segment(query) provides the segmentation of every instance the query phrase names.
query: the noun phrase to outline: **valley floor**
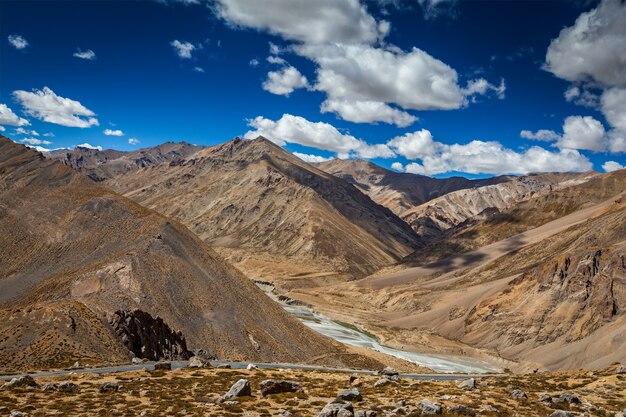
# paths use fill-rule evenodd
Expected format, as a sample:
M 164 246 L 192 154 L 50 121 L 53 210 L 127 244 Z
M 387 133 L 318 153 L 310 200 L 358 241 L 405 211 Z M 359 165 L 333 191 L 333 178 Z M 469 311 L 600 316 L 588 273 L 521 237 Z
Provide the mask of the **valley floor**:
M 111 374 L 84 373 L 35 378 L 38 387 L 25 387 L 19 388 L 4 386 L 0 389 L 0 415 L 6 415 L 18 411 L 32 417 L 53 415 L 74 416 L 241 416 L 314 416 L 343 389 L 357 388 L 363 400 L 352 402 L 354 412 L 375 410 L 377 416 L 420 415 L 421 411 L 416 404 L 423 400 L 441 404 L 443 415 L 530 416 L 549 416 L 557 410 L 571 410 L 572 414 L 559 415 L 621 416 L 626 404 L 626 373 L 618 374 L 616 366 L 602 371 L 579 371 L 529 374 L 520 376 L 508 375 L 482 377 L 476 380 L 474 388 L 459 388 L 459 381 L 420 380 L 401 378 L 396 382 L 375 386 L 381 377 L 373 375 L 298 370 L 294 369 L 199 369 L 183 368 L 170 371 L 154 371 L 140 370 Z M 300 385 L 300 391 L 263 396 L 259 391 L 261 382 L 270 379 L 294 381 Z M 250 396 L 236 397 L 225 401 L 219 400 L 237 380 L 248 379 L 252 391 Z M 48 383 L 58 383 L 67 381 L 75 383 L 80 392 L 63 392 L 41 389 Z M 106 382 L 119 383 L 119 391 L 102 393 L 99 388 Z

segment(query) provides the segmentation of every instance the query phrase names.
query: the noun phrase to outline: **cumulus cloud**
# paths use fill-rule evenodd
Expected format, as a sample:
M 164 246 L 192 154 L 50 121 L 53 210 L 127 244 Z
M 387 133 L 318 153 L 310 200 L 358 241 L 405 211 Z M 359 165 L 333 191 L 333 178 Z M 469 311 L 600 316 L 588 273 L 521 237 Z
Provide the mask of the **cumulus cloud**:
M 275 121 L 260 116 L 249 121 L 249 125 L 254 129 L 245 134 L 245 139 L 253 139 L 261 135 L 280 146 L 292 143 L 324 150 L 335 152 L 341 157 L 345 158 L 352 155 L 364 158 L 385 158 L 394 156 L 394 152 L 385 145 L 369 145 L 365 141 L 358 139 L 351 135 L 342 133 L 330 124 L 322 122 L 312 122 L 299 116 L 284 114 L 279 120 Z
M 83 148 L 95 150 L 101 151 L 104 149 L 100 146 L 95 146 L 88 143 L 83 143 L 75 146 L 77 147 L 75 148 Z
M 421 159 L 427 156 L 434 155 L 437 151 L 436 146 L 437 146 L 432 137 L 431 132 L 425 129 L 421 129 L 421 130 L 396 137 L 388 142 L 389 147 L 391 148 L 399 154 L 410 160 Z
M 178 40 L 175 40 L 169 43 L 174 49 L 176 53 L 180 58 L 185 59 L 190 59 L 192 56 L 192 52 L 197 49 L 196 45 L 189 42 L 182 42 Z
M 40 135 L 37 131 L 33 130 L 28 130 L 21 127 L 19 127 L 15 129 L 14 134 L 19 135 L 25 135 L 40 136 Z
M 626 86 L 626 24 L 626 3 L 619 0 L 603 0 L 598 7 L 582 14 L 577 18 L 573 26 L 564 28 L 556 39 L 551 42 L 546 55 L 546 68 L 560 78 L 570 81 L 579 82 L 591 80 L 606 86 Z
M 306 154 L 298 152 L 293 152 L 293 154 L 304 161 L 308 163 L 319 163 L 327 161 L 331 159 L 333 158 L 328 158 L 316 155 L 310 154 Z
M 249 61 L 249 65 L 253 67 L 257 67 L 259 64 L 259 60 L 256 58 L 254 58 Z
M 86 60 L 94 60 L 96 59 L 96 55 L 94 51 L 90 49 L 83 51 L 79 48 L 77 48 L 77 50 L 73 55 L 74 57 Z
M 104 131 L 104 135 L 111 136 L 116 136 L 121 137 L 119 136 L 124 136 L 124 134 L 122 130 L 118 130 L 106 129 Z
M 559 148 L 599 151 L 604 151 L 607 147 L 608 143 L 605 130 L 602 124 L 597 120 L 590 116 L 570 116 L 565 119 L 563 126 L 563 134 L 556 144 Z
M 391 164 L 391 168 L 397 171 L 402 172 L 404 171 L 404 167 L 402 163 L 398 162 L 394 162 Z
M 349 43 L 363 43 L 370 44 L 375 42 L 386 34 L 385 27 L 381 27 L 358 0 L 269 0 L 261 2 L 257 0 L 216 0 L 216 11 L 218 16 L 233 26 L 250 28 L 269 32 L 290 40 L 312 44 L 320 44 L 332 42 Z
M 19 90 L 13 92 L 13 96 L 22 106 L 25 113 L 40 120 L 63 126 L 85 128 L 99 125 L 98 120 L 94 117 L 95 113 L 87 108 L 77 101 L 59 96 L 47 86 L 40 90 L 34 90 L 31 92 Z
M 205 71 L 203 67 L 195 66 L 194 69 L 194 71 L 200 73 L 204 73 Z
M 495 175 L 510 174 L 526 174 L 532 172 L 547 172 L 585 171 L 592 169 L 592 164 L 586 157 L 575 150 L 566 149 L 553 152 L 537 146 L 528 149 L 522 152 L 517 152 L 504 146 L 498 142 L 492 141 L 488 142 L 476 140 L 466 144 L 454 144 L 450 145 L 439 142 L 433 142 L 429 144 L 422 144 L 429 152 L 419 157 L 421 164 L 416 162 L 407 164 L 405 168 L 406 172 L 424 175 L 432 175 L 455 171 L 476 174 L 491 174 Z
M 23 118 L 18 117 L 6 104 L 0 104 L 0 125 L 19 126 L 29 126 L 30 122 Z
M 13 34 L 8 36 L 8 40 L 9 44 L 13 46 L 14 48 L 18 50 L 22 50 L 28 47 L 30 45 L 29 44 L 25 38 L 21 36 L 16 34 Z
M 287 49 L 314 62 L 317 68 L 317 78 L 312 89 L 326 93 L 326 99 L 321 107 L 321 112 L 331 112 L 346 120 L 361 123 L 385 122 L 405 128 L 416 120 L 407 110 L 442 110 L 457 109 L 475 101 L 477 95 L 492 94 L 502 98 L 506 89 L 504 81 L 496 86 L 483 79 L 471 80 L 464 88 L 459 84 L 457 72 L 448 65 L 417 48 L 407 51 L 381 42 L 391 28 L 389 22 L 374 19 L 359 0 L 323 0 L 312 2 L 308 0 L 273 0 L 262 2 L 255 0 L 217 0 L 216 13 L 223 19 L 235 27 L 251 28 L 271 32 L 296 43 L 284 48 L 271 44 L 269 61 L 284 64 L 284 60 L 276 55 Z M 443 0 L 429 0 L 428 5 L 443 4 Z
M 552 130 L 541 129 L 534 132 L 527 130 L 522 130 L 520 133 L 520 137 L 531 140 L 535 140 L 551 142 L 559 140 L 562 136 Z
M 626 88 L 620 88 L 614 87 L 604 91 L 601 98 L 601 109 L 604 115 L 612 129 L 608 134 L 609 138 L 609 147 L 611 152 L 618 153 L 626 152 Z
M 394 108 L 384 103 L 375 101 L 356 101 L 328 99 L 322 103 L 320 110 L 323 113 L 334 113 L 340 116 L 344 120 L 359 123 L 371 123 L 382 122 L 390 124 L 394 124 L 399 127 L 405 127 L 414 123 L 418 118 L 408 113 Z
M 25 143 L 31 145 L 49 145 L 53 143 L 51 142 L 46 140 L 42 140 L 35 138 L 25 138 L 20 140 L 22 141 L 20 142 Z
M 267 91 L 277 95 L 284 95 L 288 96 L 296 89 L 308 87 L 308 79 L 298 71 L 295 67 L 287 66 L 278 71 L 271 71 L 268 73 L 268 77 L 263 84 L 262 87 Z
M 615 161 L 606 161 L 602 166 L 602 167 L 605 171 L 606 172 L 610 172 L 622 169 L 626 168 L 625 167 L 625 166 Z
M 128 143 L 132 145 L 136 145 L 140 143 L 140 140 L 136 138 L 133 137 L 128 139 Z

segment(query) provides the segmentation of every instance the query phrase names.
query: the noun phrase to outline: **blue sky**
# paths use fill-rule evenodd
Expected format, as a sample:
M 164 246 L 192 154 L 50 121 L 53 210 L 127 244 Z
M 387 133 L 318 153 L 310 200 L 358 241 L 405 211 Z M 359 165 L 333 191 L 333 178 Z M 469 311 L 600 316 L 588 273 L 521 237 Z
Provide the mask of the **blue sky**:
M 69 1 L 1 1 L 0 6 L 0 124 L 11 139 L 50 149 L 84 144 L 126 150 L 158 144 L 170 140 L 209 145 L 225 142 L 238 135 L 252 137 L 260 133 L 306 159 L 361 157 L 398 170 L 437 176 L 461 175 L 478 176 L 535 171 L 614 169 L 625 164 L 626 138 L 626 32 L 626 5 L 617 0 L 594 1 L 523 1 L 379 0 L 267 0 Z M 107 129 L 121 136 L 104 135 Z

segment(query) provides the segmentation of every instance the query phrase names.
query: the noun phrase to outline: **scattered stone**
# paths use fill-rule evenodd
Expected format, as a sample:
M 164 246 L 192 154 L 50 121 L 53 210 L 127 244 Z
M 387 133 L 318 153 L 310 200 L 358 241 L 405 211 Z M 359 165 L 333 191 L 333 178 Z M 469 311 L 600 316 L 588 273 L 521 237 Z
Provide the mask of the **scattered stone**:
M 202 357 L 197 356 L 193 356 L 189 361 L 188 366 L 190 368 L 206 368 L 210 367 L 210 364 L 208 360 Z
M 476 416 L 476 414 L 475 410 L 464 405 L 460 404 L 448 408 L 447 411 L 448 414 L 452 414 L 468 416 Z
M 421 400 L 423 401 L 419 401 L 416 405 L 421 411 L 422 415 L 429 415 L 442 414 L 442 407 L 440 403 L 434 403 L 428 400 Z
M 146 359 L 135 357 L 133 357 L 131 361 L 133 365 L 134 363 L 135 365 L 139 364 L 142 364 L 146 362 Z
M 575 417 L 576 415 L 576 414 L 563 410 L 557 410 L 555 411 L 548 416 L 550 417 Z
M 80 388 L 77 384 L 70 382 L 63 382 L 61 383 L 48 383 L 42 386 L 42 391 L 56 391 L 66 393 L 80 393 Z
M 262 395 L 264 396 L 281 393 L 287 393 L 296 392 L 300 390 L 300 385 L 295 382 L 284 380 L 265 380 L 260 383 L 260 390 Z
M 38 387 L 38 385 L 33 378 L 29 375 L 25 375 L 13 378 L 7 383 L 4 386 L 8 388 L 25 388 L 27 387 L 34 388 Z
M 475 388 L 476 386 L 476 382 L 474 378 L 470 378 L 470 379 L 465 380 L 458 384 L 458 387 L 461 388 Z
M 523 391 L 520 389 L 516 389 L 512 391 L 511 396 L 513 399 L 518 400 L 525 399 L 527 398 L 527 394 Z
M 120 387 L 119 383 L 115 382 L 106 382 L 102 384 L 101 384 L 99 388 L 99 392 L 102 393 L 106 393 L 115 392 L 119 391 L 121 387 Z
M 223 396 L 223 399 L 231 399 L 236 397 L 249 396 L 252 394 L 250 384 L 247 379 L 240 379 L 232 385 L 228 392 Z
M 405 400 L 401 400 L 395 403 L 396 408 L 397 407 L 404 407 L 406 406 L 406 402 Z
M 23 412 L 18 411 L 14 411 L 8 416 L 11 417 L 26 417 L 29 415 Z
M 581 402 L 577 395 L 570 393 L 564 393 L 560 395 L 560 396 L 552 398 L 552 402 L 557 404 L 565 402 L 569 404 L 580 404 Z
M 372 410 L 369 410 L 365 411 L 357 411 L 354 415 L 354 417 L 377 417 L 377 415 L 376 411 Z
M 74 369 L 82 368 L 82 364 L 78 361 L 76 361 L 72 366 L 73 370 Z
M 545 404 L 551 404 L 552 402 L 552 398 L 550 395 L 544 394 L 540 396 L 539 401 Z
M 626 365 L 619 365 L 616 369 L 616 373 L 621 374 L 626 373 Z
M 233 367 L 229 364 L 221 364 L 216 367 L 219 369 L 230 369 Z
M 362 397 L 358 389 L 356 388 L 351 388 L 349 389 L 345 389 L 341 391 L 337 394 L 337 399 L 341 400 L 350 401 L 361 401 Z
M 284 409 L 280 409 L 278 412 L 278 416 L 281 417 L 291 417 L 294 415 L 289 411 Z
M 339 400 L 334 400 L 326 405 L 317 415 L 317 417 L 354 417 L 354 412 L 352 403 Z
M 484 405 L 479 408 L 479 412 L 484 413 L 496 413 L 500 411 L 495 407 L 491 405 Z
M 171 363 L 169 362 L 158 362 L 154 365 L 154 369 L 157 370 L 171 370 L 172 368 Z
M 379 375 L 388 376 L 388 377 L 399 376 L 399 372 L 395 370 L 396 369 L 389 367 L 387 367 L 382 370 L 378 372 Z
M 382 377 L 374 383 L 374 387 L 378 387 L 385 386 L 391 384 L 395 384 L 396 382 L 387 377 Z
M 248 370 L 255 370 L 259 368 L 256 365 L 252 364 L 248 364 L 246 368 Z

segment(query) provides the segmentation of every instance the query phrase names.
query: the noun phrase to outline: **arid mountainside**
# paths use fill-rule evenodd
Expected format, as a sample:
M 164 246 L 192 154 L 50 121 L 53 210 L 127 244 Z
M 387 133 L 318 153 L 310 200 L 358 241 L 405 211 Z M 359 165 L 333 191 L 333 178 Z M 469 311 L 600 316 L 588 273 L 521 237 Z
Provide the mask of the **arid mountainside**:
M 115 193 L 56 161 L 46 159 L 39 153 L 0 137 L 0 301 L 0 369 L 68 365 L 75 360 L 90 362 L 117 361 L 131 357 L 115 334 L 111 323 L 117 312 L 141 310 L 146 313 L 120 313 L 124 316 L 139 320 L 136 327 L 163 319 L 154 335 L 164 334 L 183 349 L 181 335 L 190 349 L 203 348 L 216 355 L 235 359 L 319 363 L 342 365 L 363 358 L 348 353 L 345 348 L 309 330 L 265 295 L 247 278 L 223 260 L 204 242 L 182 225 Z M 127 332 L 134 326 L 116 326 L 117 331 Z M 170 330 L 183 333 L 175 336 Z
M 148 166 L 152 166 L 160 163 L 177 161 L 204 148 L 184 142 L 177 143 L 167 142 L 154 147 L 145 148 L 130 152 L 126 152 L 109 149 L 103 150 L 81 147 L 77 147 L 73 150 L 58 150 L 50 152 L 46 156 L 52 159 L 57 159 L 66 165 L 88 176 L 97 182 Z
M 315 305 L 321 310 L 347 321 L 358 323 L 378 335 L 389 345 L 411 347 L 415 349 L 483 355 L 488 351 L 495 357 L 518 361 L 520 370 L 541 367 L 552 369 L 602 368 L 616 361 L 624 361 L 626 349 L 626 284 L 625 277 L 626 205 L 623 182 L 626 175 L 624 170 L 598 176 L 583 184 L 566 188 L 528 202 L 533 202 L 527 223 L 520 225 L 523 232 L 464 253 L 460 251 L 453 255 L 414 267 L 381 273 L 356 282 L 330 288 L 299 289 L 289 295 Z M 364 300 L 358 306 L 348 301 L 354 299 Z M 543 225 L 532 228 L 534 221 Z
M 421 236 L 428 238 L 436 238 L 444 231 L 476 217 L 488 219 L 501 211 L 514 207 L 518 203 L 547 194 L 559 189 L 585 182 L 599 174 L 593 172 L 586 173 L 558 173 L 534 174 L 518 177 L 507 177 L 507 180 L 495 184 L 458 190 L 446 194 L 404 212 L 401 217 Z
M 470 188 L 507 181 L 510 177 L 499 177 L 477 180 L 472 180 L 461 177 L 454 177 L 439 179 L 421 175 L 391 171 L 365 160 L 348 160 L 335 159 L 314 165 L 324 171 L 343 179 L 348 182 L 353 184 L 376 202 L 388 208 L 402 218 L 406 212 L 428 201 L 457 190 Z
M 403 260 L 404 264 L 410 266 L 420 265 L 455 254 L 467 252 L 493 243 L 565 216 L 573 212 L 598 203 L 617 195 L 626 189 L 626 171 L 622 170 L 600 175 L 591 173 L 575 174 L 548 174 L 548 176 L 559 175 L 566 180 L 553 186 L 552 191 L 539 193 L 534 197 L 498 211 L 494 210 L 488 215 L 469 218 L 430 240 L 428 244 Z
M 421 246 L 421 242 L 409 226 L 387 209 L 375 203 L 353 186 L 304 162 L 264 138 L 253 140 L 234 140 L 221 145 L 204 149 L 184 159 L 137 170 L 106 181 L 106 185 L 145 206 L 181 221 L 200 237 L 215 247 L 239 267 L 254 277 L 273 279 L 283 274 L 289 277 L 320 279 L 327 275 L 344 274 L 346 278 L 364 276 L 399 260 Z

